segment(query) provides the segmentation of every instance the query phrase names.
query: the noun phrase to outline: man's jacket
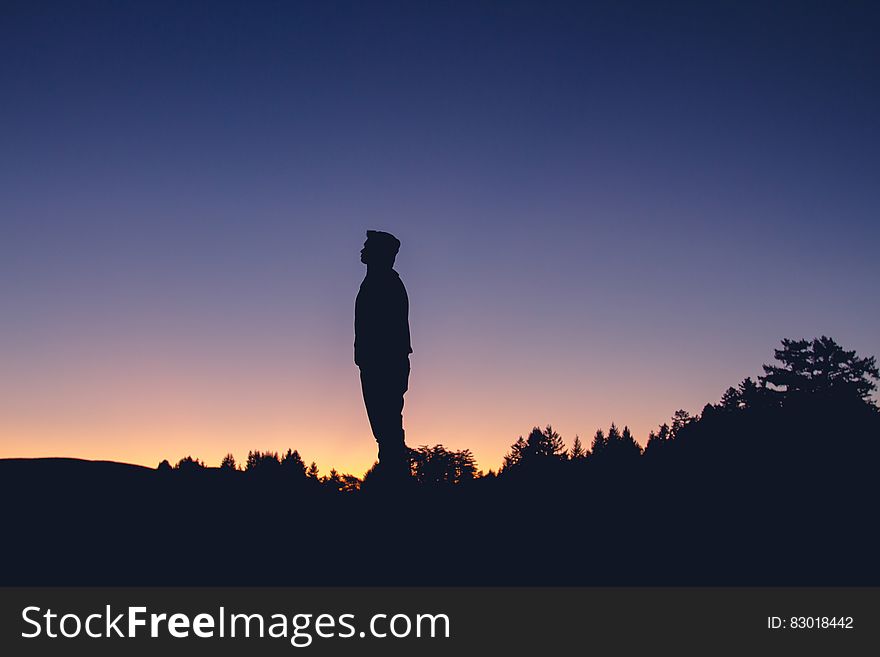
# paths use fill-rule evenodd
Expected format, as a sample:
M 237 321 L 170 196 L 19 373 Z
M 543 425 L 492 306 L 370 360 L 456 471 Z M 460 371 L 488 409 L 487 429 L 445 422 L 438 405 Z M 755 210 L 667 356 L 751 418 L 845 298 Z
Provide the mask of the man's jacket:
M 404 285 L 396 271 L 388 269 L 368 272 L 361 285 L 356 299 L 355 310 L 355 363 L 360 367 L 383 367 L 399 363 L 412 353 L 408 320 L 408 296 Z

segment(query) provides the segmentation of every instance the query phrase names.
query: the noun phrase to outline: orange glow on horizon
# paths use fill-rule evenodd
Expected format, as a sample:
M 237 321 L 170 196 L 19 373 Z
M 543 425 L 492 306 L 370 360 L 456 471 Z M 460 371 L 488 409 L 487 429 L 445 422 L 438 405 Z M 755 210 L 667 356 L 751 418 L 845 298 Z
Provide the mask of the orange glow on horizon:
M 19 361 L 10 363 L 12 375 L 0 380 L 0 458 L 56 456 L 127 462 L 155 468 L 164 458 L 173 464 L 189 455 L 215 467 L 228 451 L 243 465 L 249 450 L 285 452 L 289 448 L 298 450 L 306 463 L 316 462 L 323 476 L 332 469 L 361 476 L 376 459 L 377 448 L 364 411 L 356 368 L 352 362 L 350 325 L 333 319 L 334 333 L 296 340 L 282 330 L 235 334 L 171 332 L 148 324 L 107 328 L 101 321 L 91 333 L 59 335 Z M 416 352 L 403 416 L 408 446 L 442 444 L 453 450 L 471 449 L 481 470 L 497 470 L 512 442 L 535 426 L 553 425 L 570 447 L 576 434 L 588 448 L 594 432 L 611 424 L 628 425 L 643 446 L 649 433 L 681 407 L 697 413 L 707 401 L 717 401 L 726 387 L 755 372 L 763 355 L 754 356 L 755 367 L 735 372 L 707 372 L 698 348 L 687 363 L 676 352 L 663 355 L 676 361 L 677 378 L 670 381 L 668 362 L 651 355 L 652 344 L 625 351 L 608 346 L 598 335 L 589 348 L 571 349 L 579 340 L 563 335 L 558 344 L 517 343 L 511 335 L 420 320 L 413 320 Z

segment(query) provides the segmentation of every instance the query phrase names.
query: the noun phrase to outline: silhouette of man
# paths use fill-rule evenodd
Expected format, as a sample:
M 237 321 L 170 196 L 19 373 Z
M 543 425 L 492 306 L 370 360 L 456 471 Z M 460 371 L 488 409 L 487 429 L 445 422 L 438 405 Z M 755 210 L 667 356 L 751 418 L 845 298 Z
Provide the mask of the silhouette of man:
M 361 251 L 361 262 L 367 265 L 367 272 L 356 297 L 354 359 L 359 368 L 364 401 L 373 434 L 378 444 L 380 470 L 386 478 L 401 478 L 409 475 L 409 459 L 402 422 L 403 397 L 408 388 L 411 346 L 408 319 L 408 299 L 405 287 L 393 265 L 400 246 L 399 240 L 387 232 L 368 230 L 364 247 Z

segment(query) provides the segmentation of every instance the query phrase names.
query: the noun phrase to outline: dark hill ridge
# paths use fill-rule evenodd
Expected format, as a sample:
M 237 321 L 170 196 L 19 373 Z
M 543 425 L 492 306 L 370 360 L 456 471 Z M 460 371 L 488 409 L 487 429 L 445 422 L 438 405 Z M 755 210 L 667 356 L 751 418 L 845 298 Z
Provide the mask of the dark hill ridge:
M 499 476 L 450 485 L 415 483 L 402 492 L 367 487 L 343 493 L 274 460 L 247 472 L 200 467 L 153 469 L 128 464 L 67 459 L 0 459 L 0 492 L 8 517 L 1 585 L 762 585 L 880 585 L 876 469 L 880 447 L 880 412 L 863 402 L 810 395 L 781 405 L 709 407 L 645 451 L 618 449 L 613 441 L 583 459 L 554 456 L 523 443 L 518 462 Z
M 155 481 L 158 471 L 144 466 L 110 461 L 99 461 L 62 457 L 24 458 L 0 459 L 0 488 L 9 488 L 11 494 L 18 496 L 25 494 L 39 498 L 54 498 L 65 497 L 70 500 L 75 499 L 76 495 L 92 489 L 119 493 L 143 486 Z
M 812 342 L 786 340 L 777 357 L 787 368 L 767 367 L 759 385 L 748 378 L 694 418 L 681 410 L 640 449 L 626 427 L 596 432 L 588 454 L 583 448 L 568 450 L 557 432 L 537 428 L 512 445 L 499 476 L 474 477 L 471 454 L 435 447 L 412 450 L 412 478 L 390 485 L 374 472 L 361 480 L 336 473 L 319 479 L 294 450 L 284 454 L 250 452 L 245 469 L 206 468 L 192 458 L 154 469 L 129 464 L 68 459 L 0 459 L 0 499 L 4 501 L 3 585 L 453 585 L 880 586 L 877 466 L 880 461 L 880 411 L 869 396 L 880 376 L 873 359 L 860 359 L 825 338 Z
M 8 458 L 0 459 L 0 476 L 6 476 L 18 474 L 29 476 L 55 476 L 59 474 L 69 473 L 81 476 L 99 475 L 104 476 L 135 476 L 156 473 L 155 469 L 133 464 L 112 461 L 98 460 L 91 460 L 69 457 L 42 457 L 40 458 Z

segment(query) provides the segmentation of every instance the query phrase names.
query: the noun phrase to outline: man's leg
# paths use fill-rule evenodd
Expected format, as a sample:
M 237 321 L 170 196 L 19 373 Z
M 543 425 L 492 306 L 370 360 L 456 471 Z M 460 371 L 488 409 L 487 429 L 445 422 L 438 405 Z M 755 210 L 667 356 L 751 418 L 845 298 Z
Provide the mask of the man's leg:
M 409 475 L 409 462 L 408 451 L 405 445 L 402 422 L 403 396 L 408 386 L 409 365 L 407 360 L 405 367 L 398 366 L 388 368 L 361 370 L 361 380 L 365 404 L 372 431 L 379 446 L 379 459 L 382 469 L 397 476 Z
M 380 453 L 384 453 L 384 462 L 394 476 L 399 477 L 409 476 L 409 457 L 404 438 L 404 431 L 402 423 L 403 395 L 398 385 L 390 390 L 383 409 L 382 428 L 380 447 Z M 383 457 L 380 456 L 380 463 Z
M 382 404 L 381 399 L 381 385 L 377 382 L 375 374 L 369 370 L 361 369 L 360 376 L 364 403 L 373 435 L 377 442 L 381 444 L 380 436 L 382 428 L 381 413 Z

